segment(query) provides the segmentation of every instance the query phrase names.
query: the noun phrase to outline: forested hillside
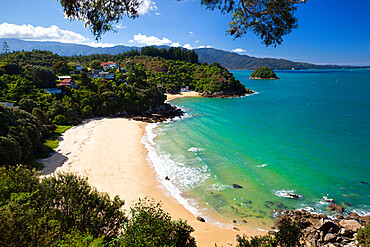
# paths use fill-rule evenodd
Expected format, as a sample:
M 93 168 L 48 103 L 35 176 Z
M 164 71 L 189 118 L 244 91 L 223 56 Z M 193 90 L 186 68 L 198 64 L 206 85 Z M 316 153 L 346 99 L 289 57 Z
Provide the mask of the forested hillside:
M 269 67 L 275 70 L 291 70 L 292 68 L 299 69 L 338 69 L 361 68 L 367 68 L 363 66 L 349 66 L 327 65 L 318 65 L 300 62 L 295 62 L 283 59 L 263 58 L 257 58 L 246 55 L 242 55 L 232 52 L 209 48 L 193 49 L 193 51 L 198 55 L 200 64 L 205 62 L 209 64 L 218 63 L 228 69 L 248 69 L 252 70 L 259 67 Z M 103 54 L 116 55 L 132 51 L 139 52 L 143 47 L 132 47 L 120 45 L 105 48 L 97 47 L 92 47 L 85 45 L 60 43 L 58 42 L 48 42 L 26 41 L 15 39 L 1 39 L 0 42 L 6 41 L 8 44 L 11 51 L 16 50 L 23 50 L 27 51 L 36 50 L 46 50 L 64 56 L 69 56 L 80 55 L 82 56 L 98 54 Z M 164 48 L 168 49 L 169 47 L 165 46 L 155 47 L 158 48 Z

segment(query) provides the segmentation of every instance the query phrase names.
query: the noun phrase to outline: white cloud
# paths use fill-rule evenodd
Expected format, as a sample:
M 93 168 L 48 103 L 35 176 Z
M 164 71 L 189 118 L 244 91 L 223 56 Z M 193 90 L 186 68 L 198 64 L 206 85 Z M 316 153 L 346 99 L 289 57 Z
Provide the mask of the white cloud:
M 189 50 L 195 49 L 193 47 L 192 48 L 190 44 L 185 44 L 183 47 Z
M 160 13 L 157 12 L 155 13 L 157 16 L 162 15 Z
M 233 49 L 232 52 L 240 53 L 245 52 L 247 51 L 245 50 L 244 50 L 241 48 L 235 48 L 237 49 Z
M 93 47 L 104 47 L 102 48 L 109 47 L 113 47 L 119 44 L 105 43 L 89 42 L 85 42 L 80 44 L 87 45 Z
M 140 15 L 144 15 L 146 14 L 150 12 L 148 11 L 157 11 L 157 8 L 156 3 L 150 0 L 143 0 L 141 4 L 138 9 L 138 14 Z
M 199 46 L 197 47 L 198 49 L 203 48 L 211 48 L 213 47 L 209 45 L 205 46 L 201 45 L 203 46 Z
M 190 37 L 191 36 L 194 36 L 194 33 L 193 32 L 189 32 Z
M 127 26 L 123 26 L 120 24 L 115 25 L 116 28 L 121 29 L 127 29 Z
M 171 47 L 180 47 L 181 46 L 180 43 L 176 42 L 175 42 L 171 44 Z
M 5 22 L 0 25 L 0 38 L 13 38 L 25 40 L 42 41 L 54 41 L 66 43 L 82 43 L 88 41 L 88 39 L 80 34 L 76 33 L 72 31 L 64 30 L 60 29 L 58 26 L 54 25 L 47 27 L 43 27 L 39 26 L 35 27 L 29 24 L 27 25 L 22 25 L 10 24 Z
M 195 43 L 199 43 L 199 40 L 196 40 Z
M 149 36 L 143 35 L 139 33 L 136 35 L 134 35 L 134 39 L 129 41 L 131 43 L 135 42 L 137 43 L 149 45 L 167 45 L 172 43 L 172 41 L 167 38 L 163 37 L 164 38 L 160 39 L 154 36 Z

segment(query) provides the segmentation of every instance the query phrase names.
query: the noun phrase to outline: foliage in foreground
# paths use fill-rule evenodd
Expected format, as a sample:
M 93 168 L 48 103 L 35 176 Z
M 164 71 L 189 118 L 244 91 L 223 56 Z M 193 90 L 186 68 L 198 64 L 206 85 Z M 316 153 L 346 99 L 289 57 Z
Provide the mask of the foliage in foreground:
M 87 184 L 87 180 L 72 174 L 60 174 L 40 179 L 35 170 L 31 170 L 21 166 L 5 168 L 0 166 L 0 246 L 51 246 L 89 246 L 93 247 L 108 246 L 125 246 L 129 247 L 142 246 L 163 246 L 196 247 L 195 239 L 189 235 L 195 230 L 183 220 L 172 220 L 168 213 L 164 212 L 159 203 L 147 200 L 141 200 L 130 210 L 130 219 L 128 220 L 121 208 L 124 203 L 117 196 L 111 201 L 107 193 L 101 193 Z
M 237 236 L 237 246 L 242 247 L 273 247 L 277 246 L 286 247 L 292 247 L 301 246 L 300 242 L 302 237 L 302 233 L 299 226 L 298 222 L 293 221 L 288 218 L 283 218 L 280 222 L 278 227 L 279 231 L 272 234 L 267 235 L 263 236 L 257 236 L 253 237 L 249 241 L 247 236 Z
M 370 222 L 367 222 L 364 226 L 364 228 L 360 228 L 358 231 L 357 240 L 359 242 L 360 246 L 365 247 L 370 247 Z
M 111 201 L 107 193 L 100 193 L 88 185 L 87 180 L 71 174 L 59 174 L 40 180 L 35 171 L 19 166 L 7 169 L 4 167 L 0 168 L 0 243 L 9 243 L 9 246 L 63 246 L 64 243 L 68 246 L 88 246 L 93 242 L 98 243 L 104 240 L 109 241 L 119 236 L 124 222 L 128 221 L 121 209 L 123 201 L 116 197 Z
M 190 226 L 188 225 L 186 221 L 178 220 L 172 220 L 170 215 L 161 208 L 160 203 L 156 203 L 151 200 L 144 199 L 139 201 L 135 206 L 131 208 L 130 213 L 131 219 L 125 223 L 124 233 L 119 241 L 119 245 L 132 247 L 147 246 L 165 246 L 188 247 L 192 247 L 196 246 L 195 239 L 189 235 L 195 230 Z

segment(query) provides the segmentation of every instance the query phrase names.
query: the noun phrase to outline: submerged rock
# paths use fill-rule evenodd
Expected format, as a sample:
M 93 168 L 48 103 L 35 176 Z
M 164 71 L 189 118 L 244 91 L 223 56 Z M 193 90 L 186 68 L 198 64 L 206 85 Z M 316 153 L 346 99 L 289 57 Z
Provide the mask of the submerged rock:
M 238 189 L 243 188 L 243 186 L 236 184 L 231 185 L 234 187 L 232 188 L 237 188 Z
M 344 212 L 344 208 L 341 206 L 334 203 L 330 204 L 327 208 L 327 209 L 332 211 L 336 211 L 340 213 L 343 213 Z

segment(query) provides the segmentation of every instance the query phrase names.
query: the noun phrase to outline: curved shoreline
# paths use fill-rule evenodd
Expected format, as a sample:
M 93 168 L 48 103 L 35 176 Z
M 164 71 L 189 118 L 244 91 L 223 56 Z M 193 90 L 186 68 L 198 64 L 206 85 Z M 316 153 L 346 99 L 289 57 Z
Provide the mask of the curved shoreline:
M 109 193 L 112 198 L 117 194 L 127 202 L 124 207 L 125 211 L 140 198 L 148 197 L 162 202 L 163 208 L 175 219 L 180 218 L 186 220 L 195 230 L 193 234 L 199 246 L 214 246 L 215 242 L 219 246 L 227 245 L 228 243 L 235 244 L 235 238 L 237 234 L 256 235 L 265 233 L 249 227 L 228 222 L 216 214 L 211 215 L 212 219 L 238 228 L 238 230 L 222 228 L 211 224 L 198 221 L 195 216 L 176 200 L 169 193 L 160 182 L 154 168 L 147 161 L 148 152 L 141 141 L 145 133 L 146 123 L 133 121 L 121 118 L 107 118 L 103 119 L 94 119 L 86 120 L 81 124 L 68 130 L 62 135 L 62 139 L 56 152 L 50 157 L 41 161 L 45 167 L 41 174 L 46 175 L 56 172 L 71 172 L 88 178 L 89 183 L 100 191 Z

